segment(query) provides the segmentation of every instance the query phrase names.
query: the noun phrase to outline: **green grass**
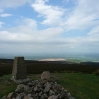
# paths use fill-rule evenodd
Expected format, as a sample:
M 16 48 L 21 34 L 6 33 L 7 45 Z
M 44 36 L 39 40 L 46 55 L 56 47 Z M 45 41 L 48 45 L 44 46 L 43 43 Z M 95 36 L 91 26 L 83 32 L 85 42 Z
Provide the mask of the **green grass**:
M 94 74 L 89 74 L 73 73 L 52 73 L 51 75 L 53 76 L 51 77 L 57 79 L 58 83 L 61 85 L 70 92 L 72 96 L 73 96 L 77 99 L 99 99 L 99 76 L 95 76 Z M 1 91 L 0 92 L 0 97 L 2 97 L 4 95 L 8 94 L 8 93 L 13 91 L 15 90 L 17 85 L 16 84 L 10 85 L 9 86 L 4 83 L 1 84 L 0 82 L 0 90 L 3 90 Z M 36 79 L 40 79 L 40 74 L 30 74 L 29 76 L 34 80 Z M 5 75 L 7 76 L 4 76 L 1 78 L 8 79 L 12 76 L 10 75 Z
M 73 73 L 60 73 L 60 74 L 58 73 L 53 75 L 59 75 L 60 81 L 60 85 L 64 86 L 72 95 L 78 99 L 99 99 L 99 77 L 94 75 L 95 74 L 87 74 Z
M 5 95 L 6 95 L 11 92 L 14 92 L 17 86 L 17 85 L 10 80 L 11 76 L 12 75 L 5 75 L 1 77 L 0 78 L 1 79 L 3 79 L 3 81 L 0 81 L 0 98 Z M 12 83 L 10 84 L 6 82 L 8 82 Z

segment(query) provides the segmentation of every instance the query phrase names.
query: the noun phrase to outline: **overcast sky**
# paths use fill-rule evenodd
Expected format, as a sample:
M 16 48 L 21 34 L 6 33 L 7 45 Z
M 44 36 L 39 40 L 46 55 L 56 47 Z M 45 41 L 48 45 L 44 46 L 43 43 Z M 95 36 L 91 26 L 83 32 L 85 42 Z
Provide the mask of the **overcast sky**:
M 96 52 L 96 54 L 99 50 L 99 0 L 0 0 L 0 53 L 61 53 L 61 52 L 65 53 L 74 52 Z

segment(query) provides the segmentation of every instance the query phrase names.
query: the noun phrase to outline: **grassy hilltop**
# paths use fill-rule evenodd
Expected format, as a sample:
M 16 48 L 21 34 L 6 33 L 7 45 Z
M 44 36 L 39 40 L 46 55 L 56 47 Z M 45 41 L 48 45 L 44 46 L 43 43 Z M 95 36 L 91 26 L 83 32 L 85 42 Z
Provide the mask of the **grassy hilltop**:
M 47 61 L 49 62 L 41 61 L 37 61 L 25 60 L 25 64 L 27 69 L 27 73 L 30 74 L 28 75 L 34 79 L 32 80 L 36 79 L 40 79 L 40 74 L 44 71 L 50 71 L 52 76 L 52 78 L 56 79 L 57 83 L 58 83 L 64 87 L 70 92 L 72 96 L 76 97 L 78 99 L 99 99 L 99 76 L 97 76 L 94 73 L 99 70 L 99 63 L 89 62 L 76 63 L 70 62 L 55 62 Z M 13 65 L 13 60 L 11 59 L 0 59 L 0 99 L 3 95 L 7 95 L 9 92 L 13 92 L 16 88 L 17 86 L 18 85 L 9 80 L 10 79 Z M 99 75 L 99 71 L 98 74 Z
M 74 73 L 51 73 L 51 78 L 54 78 L 57 82 L 57 83 L 61 85 L 70 92 L 72 96 L 76 97 L 76 99 L 99 99 L 99 76 L 95 76 L 94 74 L 90 74 Z M 6 83 L 7 82 L 3 83 L 1 81 L 0 86 L 0 97 L 4 96 L 2 95 L 6 95 L 10 92 L 13 92 L 16 88 L 17 84 L 12 83 L 11 81 L 9 79 L 11 76 L 12 75 L 7 75 L 0 77 L 0 79 L 2 79 L 7 80 L 7 78 L 9 82 L 11 82 L 11 83 Z M 29 76 L 34 80 L 36 79 L 40 79 L 40 74 L 30 74 Z

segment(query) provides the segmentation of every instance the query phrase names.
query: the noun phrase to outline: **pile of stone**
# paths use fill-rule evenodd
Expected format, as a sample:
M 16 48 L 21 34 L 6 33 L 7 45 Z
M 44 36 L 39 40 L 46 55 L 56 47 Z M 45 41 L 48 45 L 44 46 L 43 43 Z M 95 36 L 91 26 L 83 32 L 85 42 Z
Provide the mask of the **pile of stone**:
M 68 90 L 66 90 L 61 86 L 55 82 L 56 81 L 50 79 L 50 73 L 45 71 L 45 72 L 42 73 L 41 78 L 40 80 L 36 80 L 28 82 L 25 86 L 25 84 L 19 84 L 16 89 L 15 92 L 10 93 L 6 96 L 8 97 L 2 97 L 2 99 L 76 99 L 70 95 L 71 94 L 66 91 Z

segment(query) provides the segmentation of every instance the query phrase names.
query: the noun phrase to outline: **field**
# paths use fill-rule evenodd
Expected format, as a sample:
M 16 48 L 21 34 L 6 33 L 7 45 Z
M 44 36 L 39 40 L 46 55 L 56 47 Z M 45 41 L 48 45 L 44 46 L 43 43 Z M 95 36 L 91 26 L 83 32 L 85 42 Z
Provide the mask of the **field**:
M 30 76 L 33 80 L 36 79 L 40 79 L 40 74 L 44 71 L 50 71 L 52 76 L 56 81 L 70 92 L 72 96 L 76 97 L 76 99 L 99 99 L 99 76 L 97 76 L 96 77 L 95 72 L 99 70 L 99 63 L 87 62 L 78 63 L 62 62 L 55 62 L 47 61 L 49 62 L 43 61 L 44 62 L 40 61 L 25 60 L 25 63 L 27 71 L 28 76 Z M 10 80 L 9 79 L 11 78 L 11 74 L 13 65 L 13 60 L 11 59 L 0 59 L 0 97 L 4 96 L 2 95 L 6 95 L 10 92 L 13 92 L 15 89 L 17 85 Z
M 77 99 L 99 99 L 99 76 L 95 76 L 94 74 L 90 74 L 74 73 L 51 73 L 51 78 L 55 79 L 57 83 L 61 85 L 70 92 L 72 96 L 73 96 Z M 0 97 L 4 96 L 2 95 L 6 95 L 10 92 L 13 92 L 15 89 L 17 85 L 13 83 L 8 79 L 12 76 L 10 75 L 5 75 L 1 77 L 0 76 L 0 80 L 2 78 L 3 80 L 7 80 L 7 78 L 9 82 L 11 82 L 10 84 L 8 83 L 2 83 L 1 81 L 0 86 Z M 40 79 L 40 74 L 29 74 L 29 75 L 33 80 L 38 79 Z

